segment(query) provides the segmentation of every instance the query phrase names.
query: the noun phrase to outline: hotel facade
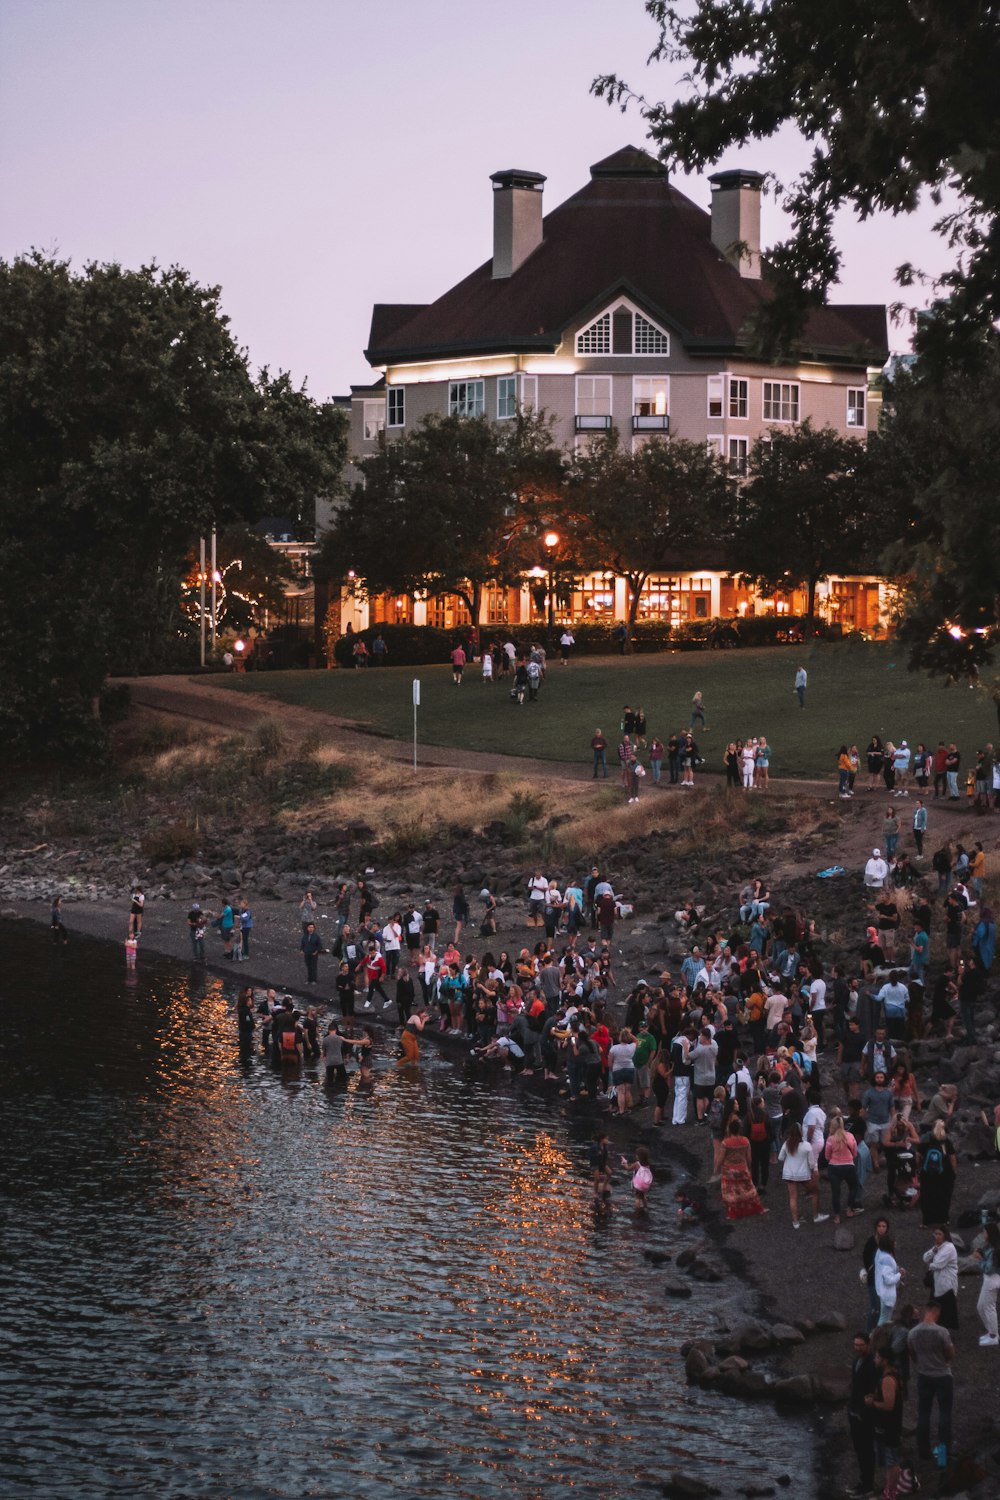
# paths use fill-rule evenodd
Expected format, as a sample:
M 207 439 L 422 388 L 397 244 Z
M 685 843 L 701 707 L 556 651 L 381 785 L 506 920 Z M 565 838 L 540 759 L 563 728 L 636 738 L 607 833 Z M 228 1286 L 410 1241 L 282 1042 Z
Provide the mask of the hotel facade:
M 357 461 L 404 434 L 428 414 L 488 417 L 499 424 L 530 408 L 552 417 L 555 442 L 569 452 L 612 428 L 631 446 L 677 436 L 711 445 L 740 473 L 756 441 L 807 420 L 863 442 L 878 420 L 879 397 L 872 384 L 887 359 L 886 312 L 883 305 L 825 305 L 810 314 L 795 364 L 771 366 L 751 354 L 751 321 L 770 293 L 760 247 L 761 173 L 736 170 L 714 174 L 709 212 L 672 187 L 660 162 L 630 146 L 592 166 L 589 183 L 550 213 L 543 214 L 543 175 L 511 169 L 493 174 L 493 255 L 430 305 L 376 304 L 365 355 L 377 378 L 351 392 L 351 453 Z M 637 618 L 681 624 L 692 620 L 804 612 L 804 591 L 762 597 L 735 574 L 695 565 L 647 580 Z M 392 621 L 448 627 L 470 623 L 466 606 L 458 598 L 382 595 L 367 599 L 353 589 L 346 557 L 340 628 Z M 830 577 L 818 588 L 817 612 L 846 628 L 877 632 L 885 627 L 885 589 L 877 577 Z M 627 615 L 625 581 L 605 572 L 578 579 L 559 610 L 559 620 L 612 621 Z M 542 594 L 529 577 L 521 588 L 487 588 L 483 601 L 481 625 L 542 623 Z

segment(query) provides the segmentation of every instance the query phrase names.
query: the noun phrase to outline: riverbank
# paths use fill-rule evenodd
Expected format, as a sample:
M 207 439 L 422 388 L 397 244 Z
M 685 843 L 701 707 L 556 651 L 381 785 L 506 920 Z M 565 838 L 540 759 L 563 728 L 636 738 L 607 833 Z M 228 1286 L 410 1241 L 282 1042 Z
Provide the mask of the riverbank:
M 700 1212 L 687 1231 L 690 1243 L 686 1256 L 670 1259 L 652 1243 L 646 1248 L 648 1293 L 683 1303 L 695 1283 L 717 1286 L 719 1325 L 713 1338 L 699 1340 L 692 1355 L 682 1343 L 666 1353 L 700 1383 L 709 1369 L 722 1367 L 713 1387 L 731 1393 L 735 1421 L 741 1400 L 774 1402 L 778 1420 L 783 1409 L 808 1414 L 819 1442 L 816 1497 L 837 1496 L 855 1477 L 842 1403 L 851 1356 L 850 1335 L 864 1323 L 868 1296 L 858 1280 L 861 1250 L 880 1204 L 881 1177 L 868 1183 L 865 1217 L 835 1230 L 831 1222 L 792 1231 L 783 1186 L 774 1171 L 766 1198 L 770 1214 L 732 1224 L 726 1222 L 715 1190 L 708 1185 L 712 1149 L 707 1129 L 653 1125 L 649 1108 L 607 1122 L 615 1152 L 630 1155 L 639 1143 L 649 1147 L 658 1173 L 657 1196 L 670 1201 L 674 1190 L 672 1174 L 683 1173 Z M 997 1376 L 996 1350 L 979 1348 L 975 1277 L 963 1276 L 959 1300 L 961 1326 L 957 1340 L 954 1460 L 941 1494 L 995 1495 L 998 1470 L 989 1448 L 994 1424 L 987 1393 Z M 285 902 L 258 903 L 252 959 L 239 965 L 220 961 L 194 967 L 230 981 L 286 990 L 326 1012 L 333 961 L 322 958 L 318 992 L 307 991 L 295 944 L 299 928 L 297 907 Z M 975 1135 L 975 1105 L 963 1104 L 956 1137 L 963 1142 L 952 1223 L 975 1215 L 984 1203 L 1000 1204 L 1000 1165 L 987 1155 L 977 1161 L 983 1142 Z M 122 942 L 123 914 L 120 902 L 75 903 L 69 908 L 70 940 L 66 963 L 75 964 L 85 942 Z M 183 906 L 158 900 L 147 907 L 140 955 L 157 953 L 187 964 L 191 960 Z M 979 1051 L 931 1042 L 915 1044 L 914 1060 L 924 1095 L 945 1078 L 965 1076 L 996 1050 L 995 1044 Z M 912 1300 L 921 1301 L 922 1252 L 931 1243 L 916 1214 L 893 1213 L 900 1264 L 908 1269 Z M 639 945 L 626 933 L 619 945 L 620 979 L 613 1013 L 644 966 L 653 973 Z M 593 1106 L 558 1101 L 567 1120 L 577 1128 L 604 1118 Z M 434 1033 L 425 1042 L 457 1060 L 467 1058 L 468 1042 Z M 509 1087 L 559 1099 L 559 1084 L 513 1077 Z M 366 1025 L 395 1030 L 395 1007 L 358 1014 Z M 46 908 L 24 905 L 22 918 L 44 924 Z M 766 1375 L 767 1387 L 740 1368 L 742 1359 Z M 616 1190 L 617 1208 L 624 1211 L 630 1194 L 621 1180 Z M 823 1097 L 827 1108 L 839 1090 L 831 1084 Z M 833 1076 L 828 1055 L 823 1073 Z

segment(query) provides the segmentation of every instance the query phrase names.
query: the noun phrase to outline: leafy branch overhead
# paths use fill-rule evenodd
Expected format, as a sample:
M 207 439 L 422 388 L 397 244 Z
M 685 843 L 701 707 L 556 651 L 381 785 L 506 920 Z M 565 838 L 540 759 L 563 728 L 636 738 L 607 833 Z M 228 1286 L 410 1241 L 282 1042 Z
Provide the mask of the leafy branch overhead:
M 683 5 L 645 0 L 658 37 L 649 62 L 679 63 L 686 68 L 684 97 L 666 103 L 650 100 L 613 73 L 598 77 L 593 92 L 623 109 L 636 105 L 666 166 L 697 172 L 752 140 L 769 140 L 790 123 L 813 145 L 809 164 L 792 184 L 778 190 L 792 219 L 792 234 L 769 252 L 767 273 L 776 293 L 756 332 L 769 353 L 791 347 L 810 307 L 822 302 L 840 272 L 841 256 L 834 237 L 834 216 L 845 205 L 864 220 L 878 212 L 911 213 L 926 195 L 944 207 L 937 228 L 955 252 L 954 264 L 941 280 L 937 316 L 919 329 L 920 346 L 928 353 L 964 355 L 1000 317 L 1000 28 L 996 6 L 976 0 L 924 0 L 919 4 L 843 0 L 831 7 L 805 0 L 699 0 Z M 919 274 L 910 265 L 899 267 L 898 278 L 905 287 Z

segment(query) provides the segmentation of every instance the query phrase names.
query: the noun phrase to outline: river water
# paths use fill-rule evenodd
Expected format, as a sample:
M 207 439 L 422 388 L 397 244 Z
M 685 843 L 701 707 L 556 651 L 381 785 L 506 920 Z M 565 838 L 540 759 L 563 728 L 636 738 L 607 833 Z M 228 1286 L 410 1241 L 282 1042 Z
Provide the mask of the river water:
M 614 1213 L 600 1221 L 592 1214 L 584 1137 L 553 1105 L 426 1052 L 420 1070 L 399 1071 L 383 1051 L 371 1091 L 327 1092 L 316 1069 L 281 1073 L 237 1055 L 232 989 L 148 954 L 128 977 L 119 950 L 92 942 L 53 952 L 44 932 L 5 924 L 0 984 L 2 1122 L 0 1292 L 0 1492 L 6 1497 L 333 1497 L 621 1497 L 657 1493 L 675 1467 L 716 1485 L 725 1496 L 787 1472 L 795 1497 L 812 1493 L 807 1430 L 765 1408 L 746 1408 L 686 1387 L 676 1347 L 687 1336 L 717 1327 L 719 1287 L 700 1287 L 680 1305 L 663 1298 L 663 1275 L 641 1257 L 646 1246 L 676 1251 L 681 1239 L 669 1187 L 654 1188 L 648 1223 L 637 1223 L 621 1172 Z

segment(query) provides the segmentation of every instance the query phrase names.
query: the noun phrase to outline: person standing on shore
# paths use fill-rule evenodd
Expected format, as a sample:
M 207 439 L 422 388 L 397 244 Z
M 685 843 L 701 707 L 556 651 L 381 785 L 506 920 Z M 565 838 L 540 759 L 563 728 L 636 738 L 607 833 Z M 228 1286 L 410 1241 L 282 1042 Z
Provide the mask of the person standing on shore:
M 606 754 L 607 750 L 607 741 L 601 729 L 597 727 L 591 741 L 591 747 L 593 754 L 593 779 L 597 779 L 599 772 L 606 780 L 608 775 Z
M 62 897 L 57 895 L 52 899 L 50 923 L 53 943 L 57 945 L 61 942 L 63 946 L 68 944 L 68 935 L 62 919 Z
M 902 1434 L 903 1396 L 901 1381 L 889 1345 L 883 1345 L 875 1355 L 878 1389 L 864 1398 L 865 1405 L 872 1411 L 876 1459 L 884 1467 L 885 1481 L 884 1495 L 890 1500 L 894 1500 L 901 1469 L 900 1448 Z
M 928 814 L 923 800 L 918 799 L 914 812 L 912 822 L 913 834 L 917 855 L 922 857 L 923 851 L 923 843 L 928 825 Z
M 145 898 L 142 886 L 136 886 L 132 893 L 130 906 L 128 936 L 136 939 L 141 935 Z
M 318 981 L 318 958 L 322 951 L 322 943 L 314 922 L 309 921 L 305 927 L 300 946 L 305 960 L 308 985 L 315 985 Z
M 245 960 L 250 957 L 250 940 L 254 924 L 252 913 L 246 901 L 241 898 L 239 902 L 239 908 L 238 919 L 241 936 L 241 958 Z
M 197 962 L 205 962 L 205 949 L 204 942 L 206 930 L 206 917 L 199 902 L 192 902 L 187 918 L 193 959 Z
M 911 1363 L 917 1378 L 917 1444 L 919 1458 L 926 1460 L 931 1458 L 930 1428 L 933 1405 L 936 1399 L 938 1406 L 938 1437 L 940 1446 L 944 1449 L 946 1462 L 951 1449 L 954 1382 L 951 1366 L 955 1356 L 955 1349 L 949 1331 L 940 1324 L 940 1303 L 932 1298 L 926 1305 L 922 1321 L 909 1331 L 907 1341 Z
M 874 1414 L 866 1399 L 878 1391 L 879 1379 L 869 1333 L 856 1333 L 853 1342 L 854 1359 L 852 1364 L 848 1410 L 849 1431 L 858 1463 L 860 1480 L 855 1494 L 868 1497 L 875 1488 L 875 1459 Z

